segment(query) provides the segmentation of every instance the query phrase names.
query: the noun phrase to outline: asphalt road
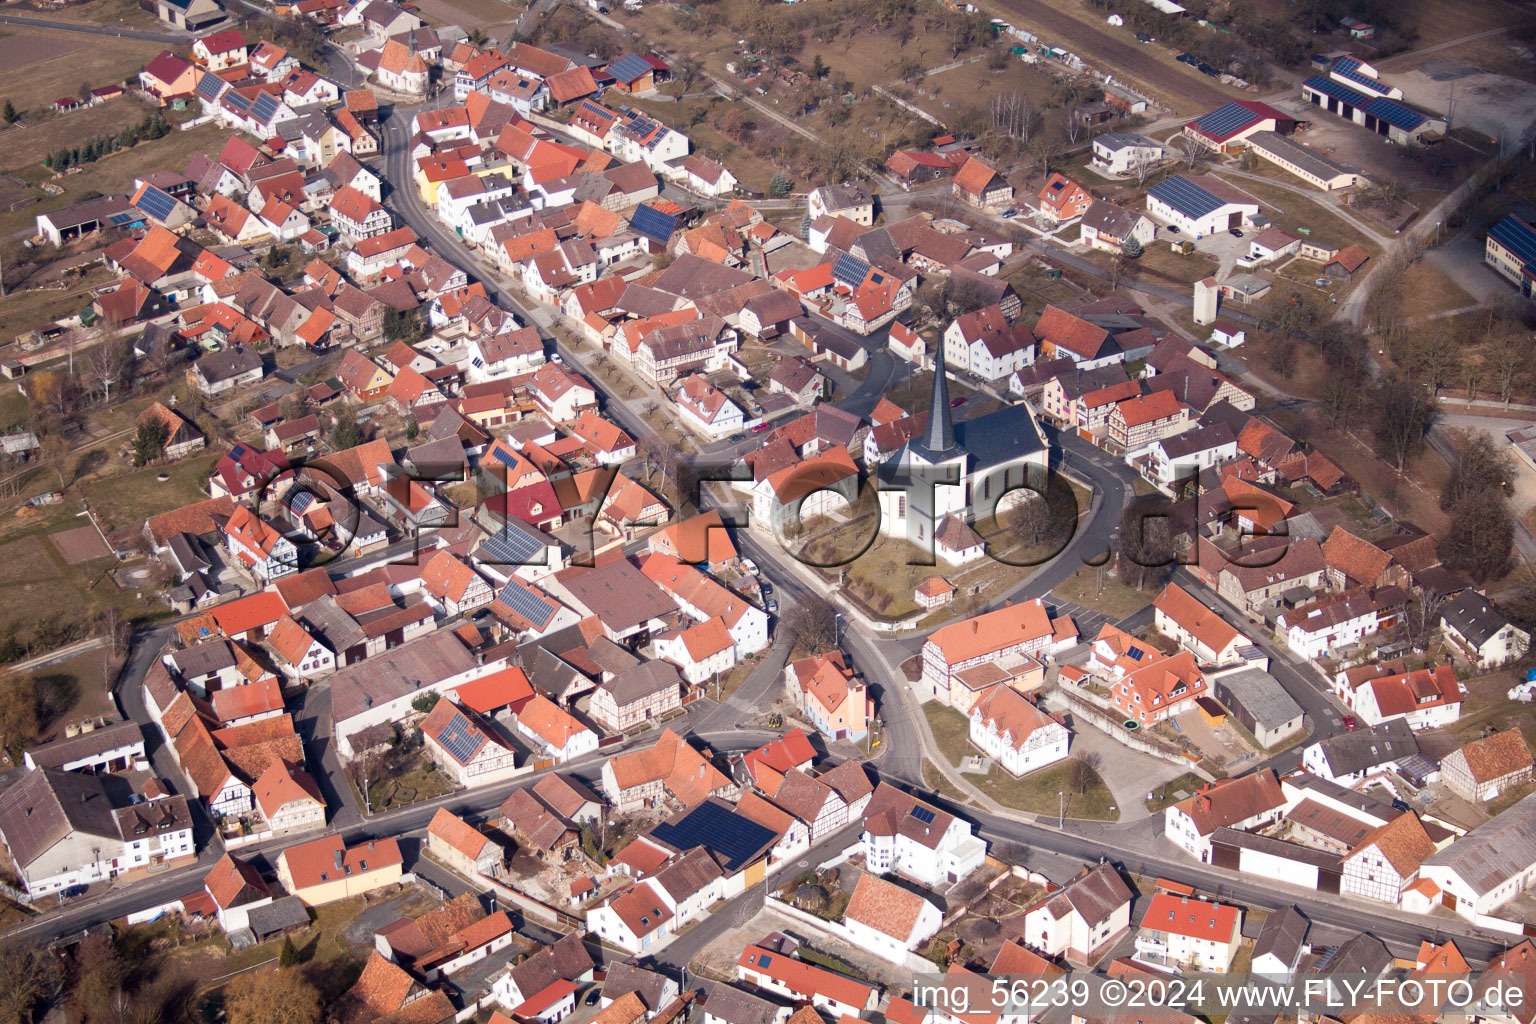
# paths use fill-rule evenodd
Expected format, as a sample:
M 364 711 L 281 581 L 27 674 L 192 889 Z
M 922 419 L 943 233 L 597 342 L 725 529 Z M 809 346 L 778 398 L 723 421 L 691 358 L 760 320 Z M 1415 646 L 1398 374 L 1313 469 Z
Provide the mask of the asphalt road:
M 180 35 L 81 23 L 66 22 L 8 14 L 0 14 L 0 23 L 55 30 L 76 32 L 111 37 L 130 38 L 175 45 L 185 44 L 191 36 L 184 34 Z

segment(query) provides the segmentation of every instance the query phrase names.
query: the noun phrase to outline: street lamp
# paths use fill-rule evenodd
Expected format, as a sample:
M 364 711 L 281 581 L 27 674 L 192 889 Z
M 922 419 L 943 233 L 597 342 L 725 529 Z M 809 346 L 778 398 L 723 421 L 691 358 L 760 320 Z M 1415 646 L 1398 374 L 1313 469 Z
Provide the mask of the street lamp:
M 1064 830 L 1064 791 L 1058 791 L 1059 803 L 1058 828 Z

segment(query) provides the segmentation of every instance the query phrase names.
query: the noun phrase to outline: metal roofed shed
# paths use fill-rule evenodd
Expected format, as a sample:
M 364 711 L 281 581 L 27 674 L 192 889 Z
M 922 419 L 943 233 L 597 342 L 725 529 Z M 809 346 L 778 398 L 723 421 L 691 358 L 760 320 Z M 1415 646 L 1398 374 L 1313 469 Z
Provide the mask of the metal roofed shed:
M 1215 677 L 1215 696 L 1255 738 L 1264 747 L 1271 747 L 1302 729 L 1303 710 L 1272 675 L 1258 668 L 1245 668 Z
M 648 836 L 680 852 L 702 847 L 717 858 L 727 873 L 734 873 L 762 856 L 778 839 L 777 833 L 737 812 L 735 808 L 717 798 L 710 799 L 653 828 Z

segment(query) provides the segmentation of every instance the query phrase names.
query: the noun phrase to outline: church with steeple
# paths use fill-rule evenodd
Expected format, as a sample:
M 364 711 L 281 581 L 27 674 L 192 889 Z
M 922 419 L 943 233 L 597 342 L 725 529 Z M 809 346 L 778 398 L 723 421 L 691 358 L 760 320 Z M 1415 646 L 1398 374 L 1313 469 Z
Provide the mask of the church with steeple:
M 972 533 L 968 524 L 991 521 L 1004 494 L 1025 485 L 1044 488 L 1050 457 L 1049 446 L 1032 407 L 1023 401 L 969 421 L 954 422 L 948 389 L 943 346 L 938 346 L 926 431 L 910 441 L 878 467 L 881 534 L 907 539 L 925 550 L 932 550 L 938 533 Z

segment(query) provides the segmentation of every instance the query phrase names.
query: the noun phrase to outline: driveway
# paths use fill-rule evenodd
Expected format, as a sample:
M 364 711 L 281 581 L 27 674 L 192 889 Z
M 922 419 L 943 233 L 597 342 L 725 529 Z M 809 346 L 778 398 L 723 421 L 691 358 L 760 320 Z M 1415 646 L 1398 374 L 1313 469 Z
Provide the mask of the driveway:
M 1188 769 L 1145 753 L 1131 749 L 1097 728 L 1080 716 L 1073 717 L 1072 753 L 1094 752 L 1101 758 L 1099 773 L 1112 794 L 1122 822 L 1136 821 L 1150 816 L 1143 800 L 1149 791 L 1185 773 Z
M 1515 289 L 1485 264 L 1485 243 L 1470 232 L 1462 232 L 1445 245 L 1429 249 L 1424 257 L 1480 303 L 1491 303 L 1516 294 Z

